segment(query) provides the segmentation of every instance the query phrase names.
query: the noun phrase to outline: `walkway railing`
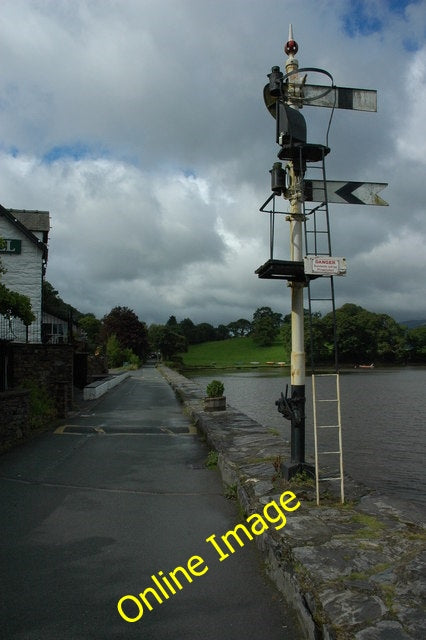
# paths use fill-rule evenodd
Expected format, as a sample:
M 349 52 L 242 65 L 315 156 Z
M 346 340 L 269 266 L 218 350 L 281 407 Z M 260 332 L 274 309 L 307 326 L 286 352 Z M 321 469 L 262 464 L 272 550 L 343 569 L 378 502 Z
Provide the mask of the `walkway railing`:
M 70 334 L 67 322 L 52 316 L 46 313 L 36 314 L 36 320 L 29 326 L 25 326 L 21 320 L 0 315 L 0 340 L 9 342 L 26 343 L 63 344 L 69 341 Z

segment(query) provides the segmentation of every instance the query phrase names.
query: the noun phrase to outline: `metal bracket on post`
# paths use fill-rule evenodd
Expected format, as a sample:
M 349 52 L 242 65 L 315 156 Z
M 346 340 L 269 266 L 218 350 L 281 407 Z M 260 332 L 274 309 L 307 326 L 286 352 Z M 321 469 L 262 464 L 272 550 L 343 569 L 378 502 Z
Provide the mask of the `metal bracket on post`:
M 281 468 L 282 475 L 286 480 L 290 480 L 294 475 L 301 473 L 305 473 L 314 479 L 315 475 L 315 467 L 305 462 L 305 390 L 304 386 L 296 386 L 292 385 L 292 390 L 291 397 L 288 397 L 288 385 L 287 383 L 285 394 L 281 393 L 281 397 L 275 402 L 278 412 L 282 414 L 284 418 L 291 422 L 291 458 L 289 462 L 282 463 Z
M 288 397 L 288 385 L 287 383 L 286 388 L 285 396 L 281 391 L 281 396 L 275 403 L 277 407 L 278 412 L 282 414 L 285 419 L 292 421 L 300 422 L 303 410 L 303 407 L 301 407 L 300 398 L 292 397 Z

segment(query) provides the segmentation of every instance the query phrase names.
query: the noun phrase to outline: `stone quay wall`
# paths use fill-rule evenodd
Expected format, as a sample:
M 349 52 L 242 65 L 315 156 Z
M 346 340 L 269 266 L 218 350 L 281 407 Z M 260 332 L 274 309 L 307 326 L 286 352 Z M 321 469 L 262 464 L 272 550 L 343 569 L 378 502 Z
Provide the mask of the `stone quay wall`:
M 54 401 L 57 417 L 65 417 L 67 412 L 72 409 L 73 401 L 73 345 L 61 344 L 48 344 L 20 343 L 13 345 L 13 387 L 23 387 L 27 381 L 33 381 L 46 388 L 50 396 Z
M 29 391 L 22 389 L 0 392 L 0 451 L 14 445 L 28 437 L 30 430 L 30 404 Z
M 0 450 L 8 448 L 26 439 L 31 433 L 31 412 L 30 391 L 25 387 L 28 383 L 45 390 L 48 398 L 53 401 L 53 413 L 49 418 L 64 418 L 73 407 L 73 347 L 67 344 L 47 345 L 32 343 L 10 343 L 11 355 L 11 389 L 0 393 Z
M 224 484 L 236 494 L 244 514 L 258 513 L 270 500 L 277 499 L 283 490 L 291 489 L 301 502 L 301 507 L 287 519 L 286 526 L 279 530 L 269 530 L 255 540 L 264 555 L 266 569 L 285 598 L 294 608 L 308 640 L 415 640 L 426 637 L 425 600 L 426 560 L 426 534 L 422 512 L 412 504 L 399 502 L 361 486 L 345 476 L 345 504 L 341 505 L 332 483 L 322 482 L 320 507 L 316 505 L 315 489 L 309 481 L 287 482 L 277 472 L 278 462 L 290 459 L 289 444 L 270 430 L 229 406 L 226 411 L 204 412 L 203 392 L 197 384 L 167 367 L 159 366 L 160 371 L 172 387 L 210 448 L 218 452 L 218 464 Z

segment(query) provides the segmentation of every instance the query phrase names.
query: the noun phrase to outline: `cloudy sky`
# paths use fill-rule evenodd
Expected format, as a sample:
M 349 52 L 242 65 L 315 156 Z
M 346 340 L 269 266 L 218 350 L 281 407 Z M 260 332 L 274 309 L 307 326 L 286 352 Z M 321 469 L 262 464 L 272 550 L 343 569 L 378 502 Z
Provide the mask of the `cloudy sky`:
M 402 320 L 426 317 L 426 201 L 426 0 L 140 0 L 0 0 L 0 203 L 7 208 L 50 210 L 51 224 L 47 277 L 67 303 L 101 317 L 117 305 L 132 307 L 142 321 L 165 323 L 170 315 L 218 325 L 243 317 L 250 319 L 255 309 L 265 305 L 286 314 L 291 303 L 286 283 L 259 279 L 253 272 L 269 258 L 269 218 L 258 209 L 270 194 L 270 169 L 277 158 L 274 121 L 264 106 L 262 92 L 272 65 L 285 66 L 284 45 L 292 22 L 300 67 L 319 67 L 331 73 L 337 86 L 377 89 L 378 113 L 335 110 L 329 136 L 328 179 L 390 183 L 381 194 L 390 207 L 331 206 L 333 254 L 347 258 L 348 275 L 336 280 L 336 305 L 352 302 Z M 331 110 L 311 106 L 304 109 L 309 142 L 324 143 Z M 275 257 L 289 260 L 289 223 L 282 223 L 277 229 Z M 326 78 L 310 73 L 308 81 L 323 85 Z

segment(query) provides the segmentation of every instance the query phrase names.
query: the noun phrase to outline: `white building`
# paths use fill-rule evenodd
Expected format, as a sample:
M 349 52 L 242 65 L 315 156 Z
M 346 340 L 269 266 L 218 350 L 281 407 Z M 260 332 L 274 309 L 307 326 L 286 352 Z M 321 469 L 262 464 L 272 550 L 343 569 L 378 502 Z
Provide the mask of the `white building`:
M 0 281 L 9 289 L 29 297 L 36 320 L 29 327 L 25 327 L 21 321 L 13 318 L 9 320 L 0 314 L 0 340 L 7 340 L 21 342 L 42 342 L 42 284 L 47 262 L 48 252 L 47 244 L 50 227 L 50 215 L 48 211 L 34 211 L 7 209 L 0 205 L 0 237 L 5 241 L 4 246 L 0 248 L 0 257 L 3 267 L 8 271 L 0 277 Z

